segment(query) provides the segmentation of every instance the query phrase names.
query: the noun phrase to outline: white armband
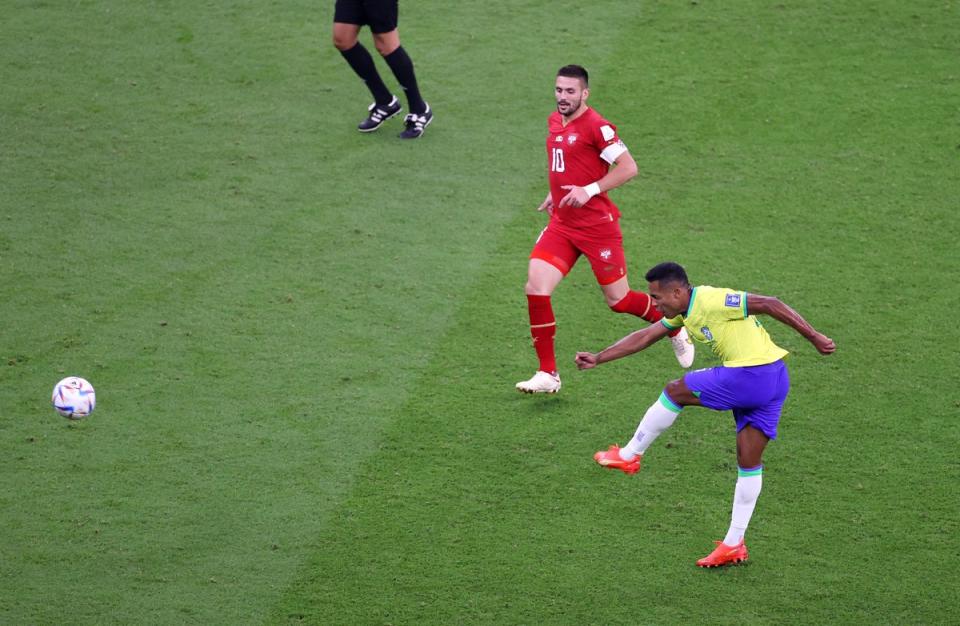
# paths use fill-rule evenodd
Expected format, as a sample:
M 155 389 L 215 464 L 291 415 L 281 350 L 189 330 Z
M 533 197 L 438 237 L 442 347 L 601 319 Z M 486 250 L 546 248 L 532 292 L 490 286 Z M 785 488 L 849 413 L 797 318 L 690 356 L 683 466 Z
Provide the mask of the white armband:
M 582 188 L 588 193 L 588 199 L 593 197 L 600 193 L 600 187 L 598 182 L 594 182 Z
M 624 153 L 629 151 L 621 139 L 609 145 L 601 152 L 600 157 L 609 164 L 612 164 Z

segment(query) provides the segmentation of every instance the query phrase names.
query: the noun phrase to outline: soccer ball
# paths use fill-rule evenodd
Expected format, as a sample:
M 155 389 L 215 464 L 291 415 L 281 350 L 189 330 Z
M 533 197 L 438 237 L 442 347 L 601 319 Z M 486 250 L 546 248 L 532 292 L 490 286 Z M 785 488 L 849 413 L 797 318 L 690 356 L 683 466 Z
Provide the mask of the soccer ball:
M 67 377 L 57 383 L 52 394 L 52 405 L 59 414 L 67 418 L 76 420 L 87 416 L 94 410 L 96 402 L 95 390 L 87 380 L 79 377 Z

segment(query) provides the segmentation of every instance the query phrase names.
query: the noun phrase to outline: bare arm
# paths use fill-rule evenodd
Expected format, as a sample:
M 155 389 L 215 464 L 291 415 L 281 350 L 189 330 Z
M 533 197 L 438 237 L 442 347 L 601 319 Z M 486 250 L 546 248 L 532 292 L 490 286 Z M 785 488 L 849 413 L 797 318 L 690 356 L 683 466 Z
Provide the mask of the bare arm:
M 575 363 L 579 369 L 590 369 L 600 364 L 627 356 L 643 350 L 668 335 L 668 329 L 658 322 L 647 327 L 629 334 L 598 353 L 578 352 L 575 358 Z
M 752 294 L 747 294 L 747 314 L 765 314 L 792 328 L 813 344 L 820 354 L 832 354 L 836 349 L 833 340 L 814 329 L 802 316 L 789 306 L 775 297 Z
M 608 191 L 624 184 L 636 176 L 638 172 L 638 166 L 629 151 L 625 151 L 614 160 L 614 166 L 609 170 L 607 174 L 597 181 L 601 192 Z
M 600 179 L 594 182 L 600 187 L 598 193 L 608 191 L 624 184 L 637 175 L 638 168 L 636 163 L 629 151 L 625 151 L 614 160 L 614 166 Z M 585 188 L 572 185 L 565 185 L 561 187 L 569 191 L 560 202 L 560 206 L 569 205 L 575 207 L 583 206 L 592 197 Z

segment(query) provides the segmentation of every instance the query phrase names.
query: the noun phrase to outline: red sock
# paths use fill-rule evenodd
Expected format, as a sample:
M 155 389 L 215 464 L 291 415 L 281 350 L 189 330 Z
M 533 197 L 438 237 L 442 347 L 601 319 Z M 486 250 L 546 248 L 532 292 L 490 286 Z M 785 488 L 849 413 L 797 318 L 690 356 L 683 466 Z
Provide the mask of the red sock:
M 641 318 L 651 323 L 657 322 L 664 317 L 661 312 L 654 307 L 652 300 L 649 295 L 643 292 L 630 290 L 619 302 L 610 307 L 612 310 L 619 313 L 628 313 Z M 669 336 L 675 336 L 680 330 L 680 328 L 670 332 Z
M 527 294 L 531 334 L 533 343 L 539 362 L 539 370 L 554 374 L 557 371 L 554 344 L 556 325 L 549 295 L 531 295 Z

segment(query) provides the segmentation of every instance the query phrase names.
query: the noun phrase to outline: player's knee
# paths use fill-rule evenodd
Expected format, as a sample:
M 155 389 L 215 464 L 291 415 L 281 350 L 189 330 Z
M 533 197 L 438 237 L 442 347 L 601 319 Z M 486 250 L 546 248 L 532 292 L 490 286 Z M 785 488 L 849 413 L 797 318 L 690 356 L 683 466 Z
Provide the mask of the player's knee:
M 626 298 L 622 298 L 618 300 L 613 299 L 606 295 L 606 302 L 608 306 L 613 312 L 620 313 L 625 313 L 629 311 L 629 307 L 626 301 Z
M 526 295 L 551 295 L 553 289 L 549 280 L 542 275 L 533 271 L 529 271 L 527 279 L 524 289 Z
M 687 389 L 682 379 L 675 379 L 667 384 L 664 389 L 665 395 L 674 403 L 680 406 L 685 406 L 691 403 L 691 397 L 692 393 Z
M 770 438 L 762 431 L 748 423 L 737 435 L 737 459 L 739 466 L 744 468 L 751 467 L 755 467 L 762 464 L 762 455 Z
M 334 47 L 341 51 L 345 51 L 351 49 L 356 44 L 357 38 L 340 35 L 335 33 L 332 38 Z
M 528 279 L 527 283 L 525 284 L 524 291 L 526 295 L 551 295 L 550 290 L 544 285 Z
M 359 25 L 340 22 L 335 21 L 332 30 L 332 42 L 337 49 L 343 52 L 347 51 L 357 45 L 360 28 Z
M 762 449 L 754 449 L 742 450 L 738 448 L 737 453 L 737 460 L 739 467 L 746 468 L 750 468 L 758 466 L 762 464 Z
M 399 37 L 395 34 L 396 30 L 390 33 L 374 35 L 374 44 L 376 49 L 380 55 L 386 57 L 393 53 L 400 45 Z

